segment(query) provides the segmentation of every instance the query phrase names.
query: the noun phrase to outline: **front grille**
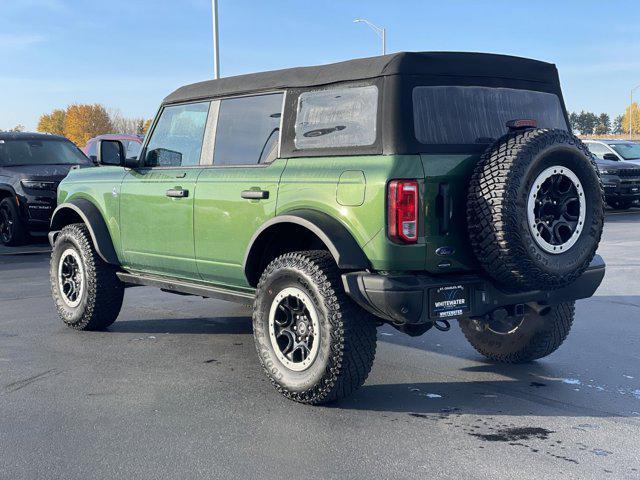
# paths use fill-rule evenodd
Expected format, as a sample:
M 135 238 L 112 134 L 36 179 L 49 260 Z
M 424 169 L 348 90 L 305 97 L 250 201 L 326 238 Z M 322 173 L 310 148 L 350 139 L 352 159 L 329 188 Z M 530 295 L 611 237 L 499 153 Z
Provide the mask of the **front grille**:
M 640 177 L 640 168 L 631 168 L 629 169 L 623 169 L 619 170 L 619 176 L 622 177 Z

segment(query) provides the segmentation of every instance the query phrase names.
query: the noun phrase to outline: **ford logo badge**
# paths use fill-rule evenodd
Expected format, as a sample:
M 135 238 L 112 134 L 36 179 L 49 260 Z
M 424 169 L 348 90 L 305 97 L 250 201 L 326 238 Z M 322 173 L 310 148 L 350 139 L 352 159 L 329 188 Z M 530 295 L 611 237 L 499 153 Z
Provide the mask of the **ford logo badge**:
M 455 249 L 453 247 L 449 246 L 442 246 L 444 247 L 440 247 L 435 251 L 436 255 L 444 257 L 452 255 L 455 253 Z

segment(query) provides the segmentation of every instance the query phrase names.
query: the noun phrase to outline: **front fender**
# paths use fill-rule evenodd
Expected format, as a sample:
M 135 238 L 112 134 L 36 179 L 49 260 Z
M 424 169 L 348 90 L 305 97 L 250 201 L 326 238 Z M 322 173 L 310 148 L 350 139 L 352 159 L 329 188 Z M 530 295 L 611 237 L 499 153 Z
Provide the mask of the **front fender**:
M 52 246 L 58 233 L 63 227 L 72 223 L 76 223 L 79 217 L 87 227 L 93 242 L 94 247 L 99 255 L 105 262 L 115 265 L 120 265 L 117 255 L 113 246 L 113 242 L 107 226 L 99 209 L 92 203 L 88 200 L 81 198 L 71 200 L 60 205 L 56 208 L 52 216 L 51 223 L 51 231 L 49 234 L 49 240 Z

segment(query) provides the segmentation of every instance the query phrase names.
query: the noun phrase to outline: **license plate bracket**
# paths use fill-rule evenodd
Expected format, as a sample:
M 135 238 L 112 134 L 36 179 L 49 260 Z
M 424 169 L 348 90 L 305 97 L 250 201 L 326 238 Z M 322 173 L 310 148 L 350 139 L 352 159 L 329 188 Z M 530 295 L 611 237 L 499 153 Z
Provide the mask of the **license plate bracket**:
M 469 285 L 461 284 L 453 284 L 429 289 L 429 306 L 430 318 L 434 318 L 439 319 L 460 317 L 470 311 L 471 307 L 471 289 Z

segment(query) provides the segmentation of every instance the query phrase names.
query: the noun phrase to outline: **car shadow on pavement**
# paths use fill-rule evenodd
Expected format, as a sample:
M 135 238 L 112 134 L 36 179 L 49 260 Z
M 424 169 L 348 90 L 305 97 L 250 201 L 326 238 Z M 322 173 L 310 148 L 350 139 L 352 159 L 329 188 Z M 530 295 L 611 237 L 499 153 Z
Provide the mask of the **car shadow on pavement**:
M 126 320 L 117 321 L 107 329 L 109 332 L 118 333 L 137 333 L 141 334 L 145 333 L 196 334 L 252 334 L 251 317 L 241 316 L 232 316 L 230 317 L 196 318 L 164 319 Z
M 619 223 L 640 221 L 640 208 L 632 208 L 628 210 L 619 210 L 607 209 L 605 212 L 605 223 Z
M 587 404 L 577 404 L 569 399 L 571 393 L 560 379 L 540 381 L 535 381 L 532 377 L 525 380 L 512 379 L 481 381 L 458 381 L 365 385 L 358 390 L 355 395 L 334 405 L 337 409 L 383 412 L 405 413 L 414 416 L 439 416 L 451 414 L 473 414 L 485 416 L 497 415 L 520 416 L 524 417 L 532 415 L 574 417 L 597 417 L 608 418 L 629 416 L 615 412 L 593 407 Z

